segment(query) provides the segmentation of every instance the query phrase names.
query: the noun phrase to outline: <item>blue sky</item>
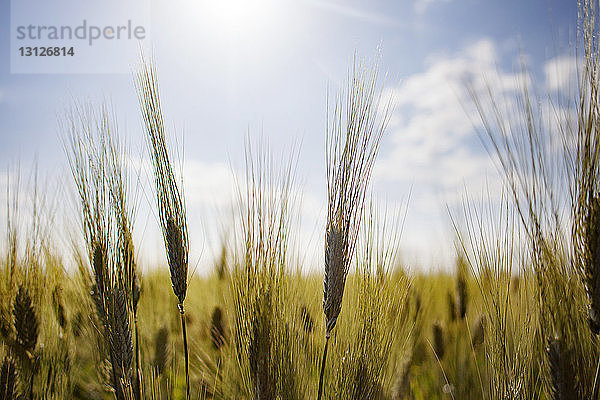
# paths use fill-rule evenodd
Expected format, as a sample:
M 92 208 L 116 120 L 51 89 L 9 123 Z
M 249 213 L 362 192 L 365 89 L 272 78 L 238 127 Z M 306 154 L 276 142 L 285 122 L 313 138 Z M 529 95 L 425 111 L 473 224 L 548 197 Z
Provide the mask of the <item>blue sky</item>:
M 165 117 L 171 132 L 184 142 L 184 174 L 188 201 L 193 257 L 203 269 L 212 255 L 217 222 L 232 200 L 234 175 L 243 164 L 244 137 L 264 138 L 277 155 L 300 143 L 298 174 L 303 194 L 301 240 L 310 242 L 315 256 L 306 256 L 307 264 L 319 263 L 325 207 L 324 141 L 327 87 L 334 93 L 343 83 L 354 53 L 370 59 L 380 50 L 382 72 L 386 74 L 385 91 L 396 95 L 395 112 L 381 149 L 373 180 L 376 198 L 391 208 L 408 207 L 400 248 L 406 263 L 422 267 L 449 266 L 454 238 L 445 206 L 458 207 L 465 192 L 480 194 L 485 187 L 500 191 L 495 168 L 479 142 L 466 108 L 460 104 L 464 79 L 479 82 L 483 75 L 494 89 L 514 91 L 521 51 L 541 87 L 563 87 L 574 64 L 571 47 L 576 35 L 577 6 L 575 1 L 539 0 L 514 1 L 466 0 L 342 1 L 326 0 L 173 0 L 168 2 L 151 0 L 150 43 L 159 71 Z M 40 173 L 49 182 L 69 182 L 64 154 L 59 138 L 61 117 L 73 101 L 112 102 L 122 131 L 142 150 L 142 132 L 132 74 L 10 74 L 10 1 L 2 0 L 0 9 L 0 158 L 3 170 L 19 161 L 24 174 L 37 155 Z M 154 253 L 160 241 L 152 214 L 139 213 L 144 216 L 137 229 L 148 264 L 160 262 L 162 255 Z M 140 202 L 146 204 L 152 193 L 148 187 Z M 134 67 L 138 54 L 124 55 Z M 68 17 L 69 9 L 55 12 Z

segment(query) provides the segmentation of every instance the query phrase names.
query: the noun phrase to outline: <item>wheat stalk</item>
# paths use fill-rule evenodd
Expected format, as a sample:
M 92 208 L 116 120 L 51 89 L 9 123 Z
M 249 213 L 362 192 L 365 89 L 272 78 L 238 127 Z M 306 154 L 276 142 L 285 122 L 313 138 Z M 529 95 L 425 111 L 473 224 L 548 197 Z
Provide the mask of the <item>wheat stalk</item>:
M 370 69 L 358 65 L 355 57 L 352 74 L 349 78 L 345 104 L 339 98 L 334 110 L 332 121 L 328 122 L 326 141 L 326 152 L 328 199 L 328 210 L 325 240 L 325 267 L 323 301 L 323 308 L 326 319 L 325 346 L 322 359 L 318 395 L 318 399 L 322 397 L 324 375 L 329 339 L 341 311 L 343 294 L 347 275 L 353 256 L 364 207 L 366 191 L 380 143 L 390 117 L 390 101 L 380 110 L 381 95 L 377 91 L 377 63 Z
M 294 184 L 294 155 L 282 164 L 275 163 L 266 146 L 260 145 L 257 152 L 253 152 L 251 144 L 247 142 L 244 184 L 238 183 L 239 213 L 236 223 L 236 240 L 239 244 L 232 253 L 232 266 L 229 276 L 233 305 L 232 314 L 231 343 L 238 359 L 239 372 L 242 378 L 244 394 L 237 395 L 256 399 L 291 398 L 305 398 L 306 385 L 302 385 L 303 375 L 298 373 L 299 363 L 298 333 L 291 328 L 290 317 L 294 311 L 287 269 L 288 246 L 290 234 L 290 211 L 295 198 L 292 191 Z
M 173 291 L 178 300 L 178 306 L 181 322 L 185 361 L 186 389 L 186 399 L 190 398 L 188 347 L 184 305 L 187 289 L 188 259 L 188 234 L 184 201 L 180 188 L 176 181 L 167 148 L 164 124 L 159 96 L 158 83 L 154 67 L 144 62 L 136 78 L 139 101 L 144 122 L 149 141 L 149 146 L 153 165 L 157 202 L 170 273 Z
M 131 392 L 129 375 L 132 361 L 127 342 L 131 343 L 130 313 L 135 318 L 139 296 L 135 266 L 132 231 L 133 211 L 127 198 L 128 187 L 124 163 L 124 154 L 117 142 L 118 137 L 117 126 L 105 105 L 96 112 L 89 106 L 83 108 L 75 105 L 68 118 L 66 150 L 79 198 L 84 235 L 88 249 L 88 256 L 94 279 L 91 294 L 101 326 L 100 334 L 107 346 L 111 369 L 111 383 L 118 400 L 125 399 Z M 141 398 L 138 372 L 136 367 L 136 385 L 134 392 L 137 400 Z
M 109 192 L 109 203 L 114 214 L 114 224 L 116 228 L 117 239 L 115 244 L 118 261 L 117 265 L 119 269 L 120 285 L 124 288 L 127 302 L 127 308 L 132 312 L 135 335 L 135 383 L 134 392 L 136 400 L 141 400 L 141 388 L 139 346 L 139 338 L 137 318 L 137 307 L 140 295 L 140 289 L 135 256 L 135 251 L 132 232 L 136 208 L 129 199 L 130 181 L 126 165 L 128 154 L 124 143 L 120 141 L 117 134 L 111 128 L 107 113 L 103 112 L 103 124 L 107 125 L 106 145 L 104 150 L 107 162 L 106 171 L 106 179 Z

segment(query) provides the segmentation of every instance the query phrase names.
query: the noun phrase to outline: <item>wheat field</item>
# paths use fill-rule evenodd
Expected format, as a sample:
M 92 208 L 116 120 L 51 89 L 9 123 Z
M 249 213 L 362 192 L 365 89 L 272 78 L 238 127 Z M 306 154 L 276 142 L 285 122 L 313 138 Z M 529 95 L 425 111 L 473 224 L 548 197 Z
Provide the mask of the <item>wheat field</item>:
M 72 245 L 76 267 L 67 268 L 66 255 L 55 251 L 55 238 L 42 214 L 35 214 L 30 227 L 17 223 L 20 210 L 8 201 L 6 234 L 0 268 L 0 400 L 21 399 L 457 399 L 600 399 L 600 50 L 597 3 L 584 0 L 579 4 L 577 88 L 561 97 L 568 107 L 556 107 L 550 117 L 537 110 L 538 99 L 525 82 L 517 99 L 519 119 L 505 120 L 509 112 L 501 98 L 473 90 L 470 100 L 483 124 L 482 143 L 496 161 L 505 187 L 500 205 L 465 201 L 463 209 L 449 214 L 457 236 L 454 268 L 449 271 L 416 271 L 400 263 L 399 244 L 402 234 L 402 213 L 387 212 L 371 194 L 371 177 L 394 104 L 383 93 L 378 62 L 366 63 L 355 57 L 344 89 L 337 96 L 329 113 L 323 152 L 326 159 L 327 214 L 322 226 L 322 263 L 307 269 L 293 255 L 297 172 L 293 154 L 286 162 L 277 162 L 265 144 L 248 139 L 245 148 L 245 173 L 239 180 L 232 232 L 222 243 L 211 272 L 202 276 L 192 273 L 185 192 L 163 115 L 156 63 L 143 58 L 134 78 L 152 172 L 152 187 L 148 196 L 156 214 L 167 263 L 162 269 L 142 269 L 135 246 L 136 208 L 124 145 L 111 110 L 105 106 L 74 106 L 67 115 L 63 136 L 83 247 Z M 546 128 L 548 117 L 555 129 Z

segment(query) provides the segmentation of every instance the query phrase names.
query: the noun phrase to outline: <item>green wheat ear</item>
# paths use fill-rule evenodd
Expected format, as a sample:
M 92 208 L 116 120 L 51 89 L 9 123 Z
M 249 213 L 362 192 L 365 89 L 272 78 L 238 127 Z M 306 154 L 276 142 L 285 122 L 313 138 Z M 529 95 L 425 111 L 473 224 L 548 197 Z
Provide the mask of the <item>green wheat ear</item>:
M 433 348 L 435 355 L 438 360 L 442 360 L 446 352 L 446 341 L 444 329 L 440 322 L 436 321 L 432 326 L 433 342 Z
M 211 326 L 210 331 L 211 335 L 211 339 L 214 349 L 219 350 L 225 344 L 226 336 L 223 317 L 223 312 L 221 308 L 217 306 L 213 310 L 211 318 Z
M 150 153 L 153 165 L 156 197 L 159 214 L 159 220 L 162 230 L 170 273 L 173 291 L 178 300 L 178 307 L 181 322 L 185 364 L 186 390 L 186 399 L 190 399 L 189 364 L 189 357 L 184 302 L 187 291 L 188 267 L 188 257 L 189 247 L 185 205 L 182 190 L 176 181 L 167 146 L 166 137 L 159 95 L 158 83 L 154 66 L 143 61 L 142 66 L 136 77 L 136 82 L 140 107 L 147 134 Z
M 377 64 L 370 69 L 359 65 L 355 59 L 352 75 L 348 79 L 346 103 L 338 100 L 332 119 L 328 123 L 326 138 L 327 181 L 328 193 L 328 210 L 325 236 L 323 308 L 326 320 L 326 342 L 322 358 L 318 394 L 318 400 L 322 396 L 324 373 L 329 339 L 341 311 L 343 297 L 347 274 L 353 257 L 364 208 L 366 192 L 381 140 L 390 118 L 391 101 L 380 108 L 381 95 L 377 85 Z
M 20 284 L 13 306 L 14 326 L 16 334 L 16 344 L 14 349 L 20 357 L 22 369 L 29 379 L 27 393 L 32 399 L 34 390 L 34 379 L 39 369 L 39 365 L 34 355 L 34 351 L 38 342 L 39 328 L 39 322 L 37 314 L 33 306 L 31 297 L 26 287 Z
M 169 347 L 169 332 L 166 326 L 162 326 L 155 334 L 154 345 L 154 357 L 152 363 L 155 371 L 160 377 L 165 372 L 168 361 L 169 355 L 168 349 Z
M 37 343 L 39 326 L 38 323 L 38 319 L 32 304 L 31 298 L 27 289 L 21 285 L 15 299 L 13 309 L 14 323 L 15 327 L 17 344 L 27 353 L 33 353 Z
M 140 292 L 136 288 L 137 277 L 132 232 L 134 209 L 128 199 L 129 188 L 124 160 L 126 155 L 120 146 L 117 126 L 106 106 L 102 106 L 97 113 L 90 106 L 82 107 L 75 104 L 67 118 L 68 125 L 65 147 L 76 189 L 85 241 L 87 246 L 89 263 L 93 278 L 89 276 L 84 265 L 80 270 L 85 276 L 86 284 L 91 286 L 91 297 L 100 323 L 95 330 L 99 335 L 103 354 L 110 362 L 110 380 L 117 399 L 122 400 L 132 391 L 130 372 L 132 368 L 132 356 L 129 350 L 132 345 L 130 316 L 135 326 L 136 339 L 135 344 L 136 357 L 134 394 L 136 400 L 141 398 L 140 370 L 139 365 L 136 315 Z

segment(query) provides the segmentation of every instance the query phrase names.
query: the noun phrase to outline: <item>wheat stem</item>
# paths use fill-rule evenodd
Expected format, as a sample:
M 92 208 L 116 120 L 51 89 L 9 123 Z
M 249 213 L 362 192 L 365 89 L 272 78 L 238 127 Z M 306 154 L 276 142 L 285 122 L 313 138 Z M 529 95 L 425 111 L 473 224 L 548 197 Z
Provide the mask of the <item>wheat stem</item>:
M 327 334 L 326 339 L 323 355 L 321 365 L 319 383 L 319 388 L 317 400 L 321 400 L 322 396 L 324 375 L 326 362 L 327 353 L 329 338 L 329 334 Z
M 182 331 L 183 342 L 184 350 L 185 366 L 186 388 L 186 399 L 190 398 L 189 374 L 188 346 L 187 341 L 186 323 L 185 322 L 184 308 L 183 304 L 177 304 L 180 312 Z
M 137 314 L 134 318 L 135 342 L 135 380 L 136 385 L 135 390 L 135 400 L 141 400 L 141 388 L 140 367 L 140 363 L 139 334 L 138 327 Z

